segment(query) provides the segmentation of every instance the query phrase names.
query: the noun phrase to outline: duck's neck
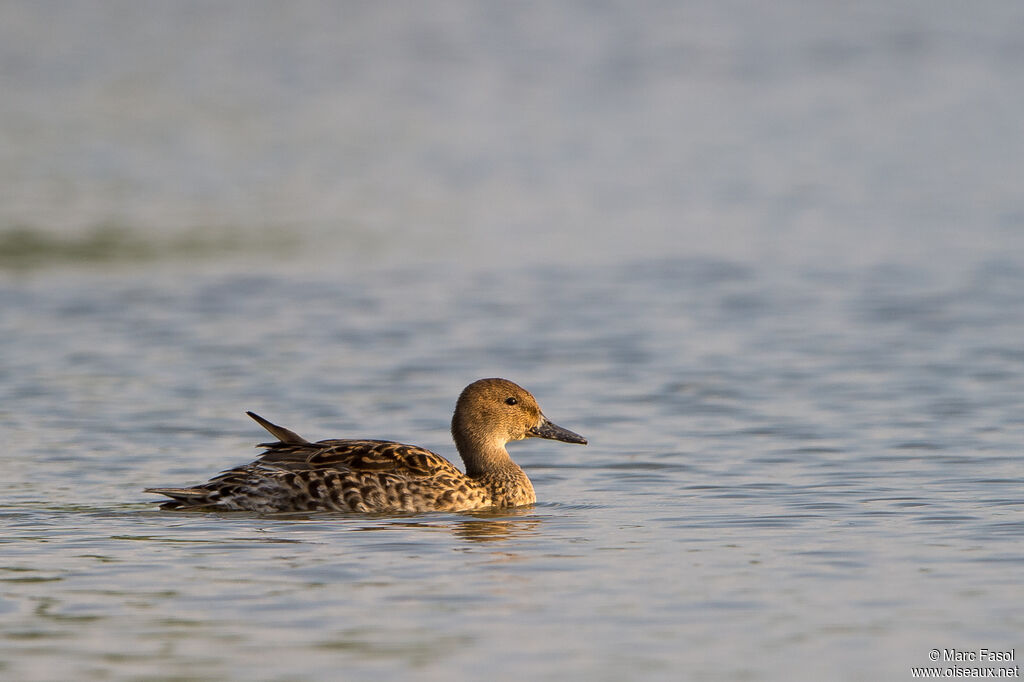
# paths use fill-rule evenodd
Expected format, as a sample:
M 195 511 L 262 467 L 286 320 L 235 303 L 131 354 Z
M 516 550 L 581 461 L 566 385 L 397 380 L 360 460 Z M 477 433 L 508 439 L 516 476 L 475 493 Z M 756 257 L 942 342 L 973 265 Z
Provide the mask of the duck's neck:
M 453 435 L 457 449 L 463 461 L 468 477 L 477 478 L 506 472 L 511 473 L 522 472 L 521 468 L 513 462 L 505 447 L 504 443 L 499 440 L 489 440 L 482 438 L 474 438 L 472 434 L 466 434 L 454 433 Z
M 536 499 L 533 487 L 527 475 L 510 457 L 503 441 L 488 441 L 479 438 L 474 439 L 471 434 L 455 433 L 454 437 L 457 448 L 464 462 L 467 476 L 476 480 L 489 490 L 494 507 L 512 507 L 535 503 Z

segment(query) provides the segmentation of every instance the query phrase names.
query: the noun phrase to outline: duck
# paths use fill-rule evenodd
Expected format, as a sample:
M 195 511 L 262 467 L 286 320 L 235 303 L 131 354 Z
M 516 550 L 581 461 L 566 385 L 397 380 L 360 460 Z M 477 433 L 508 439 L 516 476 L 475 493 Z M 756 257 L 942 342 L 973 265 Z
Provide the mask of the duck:
M 246 413 L 278 440 L 257 445 L 266 449 L 255 461 L 226 470 L 199 486 L 175 488 L 148 488 L 144 491 L 169 497 L 161 504 L 163 510 L 282 512 L 323 511 L 377 513 L 458 512 L 512 508 L 536 503 L 534 487 L 523 469 L 513 461 L 506 448 L 507 443 L 528 438 L 539 438 L 586 445 L 587 439 L 546 419 L 533 394 L 508 379 L 486 378 L 469 383 L 457 399 L 450 431 L 465 468 L 464 473 L 447 459 L 425 448 L 386 440 L 332 439 L 313 442 L 250 411 Z

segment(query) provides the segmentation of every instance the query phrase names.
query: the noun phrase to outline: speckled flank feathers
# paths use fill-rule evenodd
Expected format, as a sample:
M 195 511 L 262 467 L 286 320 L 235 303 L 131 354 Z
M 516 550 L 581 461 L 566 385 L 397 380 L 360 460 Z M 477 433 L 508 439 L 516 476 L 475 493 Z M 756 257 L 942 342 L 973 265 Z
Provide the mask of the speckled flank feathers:
M 327 440 L 312 442 L 253 413 L 247 413 L 279 440 L 261 445 L 267 450 L 254 462 L 225 471 L 204 484 L 187 488 L 152 488 L 146 490 L 172 498 L 160 506 L 168 509 L 248 510 L 262 512 L 307 511 L 399 512 L 462 511 L 519 506 L 536 502 L 534 490 L 524 471 L 512 461 L 504 445 L 510 441 L 536 437 L 586 444 L 585 439 L 546 420 L 531 393 L 506 379 L 482 379 L 467 386 L 459 397 L 452 422 L 452 435 L 466 468 L 465 475 L 442 456 L 416 446 L 381 440 Z

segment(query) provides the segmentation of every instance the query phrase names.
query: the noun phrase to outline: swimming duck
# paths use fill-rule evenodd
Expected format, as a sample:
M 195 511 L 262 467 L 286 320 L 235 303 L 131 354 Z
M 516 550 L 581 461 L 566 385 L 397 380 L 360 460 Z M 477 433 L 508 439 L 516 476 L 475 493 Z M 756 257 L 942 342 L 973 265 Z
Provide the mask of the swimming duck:
M 263 512 L 312 511 L 397 512 L 461 511 L 514 507 L 536 502 L 533 486 L 524 471 L 512 461 L 505 447 L 508 442 L 533 437 L 586 445 L 586 439 L 547 420 L 533 395 L 510 380 L 495 378 L 478 380 L 465 388 L 458 399 L 451 425 L 452 436 L 466 469 L 464 474 L 445 458 L 421 447 L 389 441 L 338 439 L 310 442 L 290 430 L 274 424 L 252 412 L 246 413 L 278 440 L 257 446 L 267 448 L 256 461 L 225 471 L 204 484 L 185 488 L 150 488 L 145 491 L 171 497 L 160 506 L 167 509 L 244 510 Z

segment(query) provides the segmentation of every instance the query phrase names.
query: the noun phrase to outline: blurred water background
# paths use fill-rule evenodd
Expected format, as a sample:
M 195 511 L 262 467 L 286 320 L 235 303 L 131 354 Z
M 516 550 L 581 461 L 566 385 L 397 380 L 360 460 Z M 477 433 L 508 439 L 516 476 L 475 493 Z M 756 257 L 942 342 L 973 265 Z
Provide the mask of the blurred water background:
M 1024 6 L 1016 2 L 431 2 L 8 2 L 0 3 L 0 590 L 0 678 L 13 680 L 654 679 L 908 679 L 935 648 L 1024 650 L 1024 466 Z M 551 419 L 590 438 L 587 448 L 532 441 L 511 446 L 539 493 L 536 507 L 491 514 L 403 516 L 180 514 L 155 511 L 142 487 L 191 483 L 252 457 L 263 432 L 242 413 L 250 408 L 309 437 L 382 437 L 420 444 L 454 457 L 446 426 L 459 389 L 480 376 L 505 376 L 533 390 Z

